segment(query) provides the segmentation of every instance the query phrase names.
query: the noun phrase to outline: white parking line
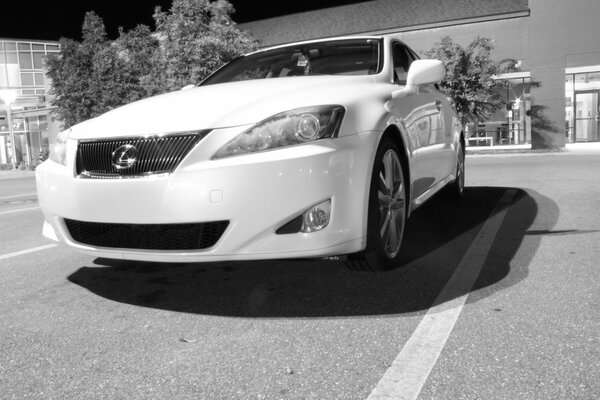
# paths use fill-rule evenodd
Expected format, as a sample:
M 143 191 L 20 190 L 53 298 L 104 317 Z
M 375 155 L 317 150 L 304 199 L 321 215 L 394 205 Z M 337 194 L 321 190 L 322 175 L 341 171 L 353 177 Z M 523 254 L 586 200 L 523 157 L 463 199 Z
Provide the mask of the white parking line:
M 5 196 L 0 197 L 0 200 L 8 199 L 13 198 L 20 197 L 24 197 L 28 196 L 37 195 L 37 193 L 33 192 L 35 193 L 28 193 L 15 195 Z
M 28 208 L 13 210 L 0 212 L 0 215 L 9 214 L 14 213 L 27 211 L 36 210 L 40 209 L 40 207 L 31 207 L 33 208 Z
M 45 245 L 33 248 L 23 250 L 3 255 L 0 255 L 0 260 L 4 260 L 10 258 L 16 257 L 22 255 L 28 254 L 56 247 L 59 245 L 55 244 L 47 244 L 49 245 Z
M 367 400 L 413 400 L 417 398 L 437 360 L 461 312 L 470 291 L 480 272 L 503 221 L 510 203 L 517 191 L 511 189 L 505 192 L 476 238 L 469 248 L 453 274 L 397 357 L 369 396 Z

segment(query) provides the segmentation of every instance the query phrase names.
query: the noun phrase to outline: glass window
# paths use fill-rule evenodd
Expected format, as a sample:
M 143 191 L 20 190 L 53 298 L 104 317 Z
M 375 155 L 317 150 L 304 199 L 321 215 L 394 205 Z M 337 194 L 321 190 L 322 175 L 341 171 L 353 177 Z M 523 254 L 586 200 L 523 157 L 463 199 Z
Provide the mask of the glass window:
M 5 49 L 8 51 L 16 51 L 16 43 L 12 42 L 5 42 Z
M 35 84 L 36 86 L 40 86 L 44 85 L 44 74 L 42 73 L 35 73 L 34 76 L 35 80 Z
M 575 116 L 575 141 L 598 141 L 598 117 L 600 114 L 599 91 L 589 91 L 585 92 L 575 92 L 575 108 L 574 112 Z
M 25 119 L 23 118 L 14 118 L 13 116 L 13 129 L 15 132 L 15 133 L 19 132 L 21 133 L 25 132 Z
M 574 81 L 573 79 L 574 75 L 570 74 L 566 76 L 565 83 L 565 126 L 567 139 L 568 143 L 573 141 L 574 109 Z
M 29 117 L 28 119 L 30 132 L 31 131 L 39 131 L 39 121 L 37 117 Z
M 0 64 L 5 64 L 6 62 L 6 57 L 4 53 L 2 52 L 0 52 Z
M 5 64 L 0 70 L 0 86 L 8 87 L 15 86 L 19 86 L 20 78 L 19 69 L 17 64 Z
M 42 44 L 33 44 L 32 47 L 34 51 L 45 51 L 45 46 Z
M 530 89 L 531 83 L 528 77 L 521 78 L 504 79 L 497 81 L 495 90 L 499 96 L 500 99 L 504 101 L 504 105 L 492 113 L 489 118 L 483 125 L 477 128 L 483 131 L 483 136 L 489 136 L 493 137 L 494 145 L 501 144 L 519 144 L 526 143 L 531 141 L 531 119 L 529 113 L 531 109 L 531 102 Z M 468 126 L 469 131 L 475 132 L 475 126 Z
M 57 51 L 59 50 L 59 46 L 57 45 L 51 44 L 47 44 L 46 47 L 47 51 Z
M 18 43 L 18 49 L 21 51 L 31 51 L 31 47 L 30 43 Z
M 34 84 L 34 75 L 31 73 L 21 73 L 21 84 L 24 86 L 33 86 Z
M 9 64 L 18 64 L 17 55 L 16 53 L 6 53 L 6 63 Z
M 23 89 L 22 92 L 23 95 L 31 95 L 35 94 L 35 90 L 29 89 Z
M 344 39 L 340 40 L 317 42 L 299 45 L 295 45 L 263 51 L 241 57 L 228 64 L 205 80 L 201 85 L 205 85 L 253 79 L 264 79 L 297 76 L 320 75 L 367 75 L 379 73 L 381 67 L 380 40 L 362 39 Z
M 36 89 L 35 92 L 35 94 L 39 95 L 43 95 L 45 94 L 45 90 L 43 89 Z
M 44 67 L 43 63 L 44 63 L 45 54 L 43 53 L 35 52 L 37 53 L 33 53 L 33 65 L 34 69 L 43 69 Z
M 405 85 L 408 73 L 409 68 L 414 60 L 412 55 L 407 49 L 407 48 L 399 43 L 395 43 L 393 50 L 394 76 L 394 81 L 399 84 Z
M 3 51 L 4 49 L 4 42 L 1 42 L 0 40 L 0 51 Z
M 574 90 L 578 91 L 587 90 L 593 90 L 600 89 L 600 71 L 596 72 L 584 73 L 575 74 Z
M 566 131 L 569 142 L 599 141 L 598 123 L 598 119 L 600 115 L 600 104 L 599 100 L 600 92 L 600 71 L 592 71 L 589 72 L 566 75 L 565 86 Z
M 45 130 L 48 128 L 48 124 L 47 117 L 45 116 L 39 116 L 39 129 L 41 130 Z
M 21 69 L 33 69 L 33 64 L 31 54 L 30 52 L 19 52 L 19 62 Z

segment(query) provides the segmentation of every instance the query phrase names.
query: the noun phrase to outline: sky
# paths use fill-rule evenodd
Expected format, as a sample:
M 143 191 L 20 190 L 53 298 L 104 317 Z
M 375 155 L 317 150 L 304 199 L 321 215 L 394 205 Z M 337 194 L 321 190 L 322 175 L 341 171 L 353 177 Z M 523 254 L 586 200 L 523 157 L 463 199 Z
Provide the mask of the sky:
M 46 0 L 1 0 L 0 11 L 0 38 L 55 40 L 65 37 L 77 40 L 81 40 L 81 27 L 85 13 L 93 10 L 103 19 L 109 38 L 113 39 L 118 36 L 118 27 L 123 27 L 126 31 L 140 24 L 145 24 L 154 29 L 152 15 L 156 6 L 161 6 L 164 11 L 170 9 L 172 0 Z M 297 1 L 275 0 L 228 0 L 233 4 L 236 11 L 232 18 L 235 22 L 240 23 L 293 13 L 359 2 L 365 0 L 307 0 Z

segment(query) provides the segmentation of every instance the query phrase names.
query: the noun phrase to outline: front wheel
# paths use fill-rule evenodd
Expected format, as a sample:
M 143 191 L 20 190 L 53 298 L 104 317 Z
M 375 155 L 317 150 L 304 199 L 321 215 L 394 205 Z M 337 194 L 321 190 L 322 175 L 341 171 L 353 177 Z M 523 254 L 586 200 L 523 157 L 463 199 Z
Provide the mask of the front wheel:
M 350 268 L 364 270 L 388 270 L 397 266 L 402 246 L 406 217 L 407 204 L 405 178 L 398 148 L 395 143 L 388 138 L 384 138 L 378 147 L 371 179 L 369 197 L 367 235 L 367 246 L 365 250 L 349 256 L 347 263 Z
M 447 188 L 447 193 L 450 199 L 456 200 L 460 200 L 464 197 L 465 174 L 465 155 L 464 146 L 461 142 L 458 147 L 457 154 L 456 173 L 456 177 L 453 183 L 450 184 Z

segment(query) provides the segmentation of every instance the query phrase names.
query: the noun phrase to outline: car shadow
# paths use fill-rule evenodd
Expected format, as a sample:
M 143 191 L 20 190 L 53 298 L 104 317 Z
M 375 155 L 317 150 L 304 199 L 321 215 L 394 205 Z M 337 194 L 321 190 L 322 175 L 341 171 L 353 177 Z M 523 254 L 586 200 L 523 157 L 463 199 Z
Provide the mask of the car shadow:
M 394 270 L 380 273 L 348 271 L 342 261 L 316 260 L 270 260 L 266 261 L 174 264 L 95 259 L 94 266 L 83 266 L 68 277 L 69 281 L 109 300 L 145 307 L 197 314 L 242 317 L 277 318 L 304 318 L 393 315 L 424 312 L 430 307 L 456 268 L 504 193 L 511 188 L 495 187 L 468 187 L 462 202 L 449 202 L 440 197 L 433 199 L 413 214 L 406 227 L 403 264 Z M 469 298 L 471 302 L 518 283 L 527 277 L 529 265 L 543 236 L 538 232 L 550 232 L 558 219 L 558 207 L 552 200 L 532 190 L 513 189 L 515 194 Z

